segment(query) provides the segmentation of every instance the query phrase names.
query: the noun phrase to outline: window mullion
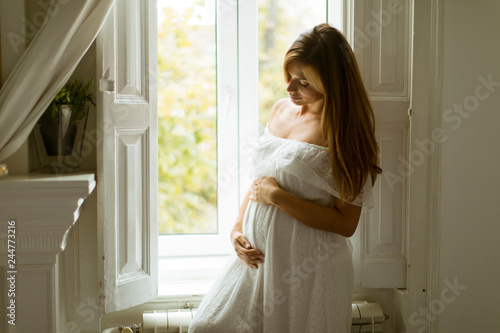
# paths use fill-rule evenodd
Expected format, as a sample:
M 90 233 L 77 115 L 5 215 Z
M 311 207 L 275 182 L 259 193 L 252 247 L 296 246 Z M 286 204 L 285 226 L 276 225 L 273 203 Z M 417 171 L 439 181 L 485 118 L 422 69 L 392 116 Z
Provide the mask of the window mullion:
M 238 99 L 239 103 L 238 107 L 239 139 L 239 191 L 240 203 L 243 196 L 246 192 L 250 181 L 251 156 L 252 148 L 258 137 L 259 133 L 259 112 L 258 83 L 259 78 L 258 45 L 258 1 L 239 2 L 238 29 Z
M 347 20 L 345 19 L 347 6 L 347 2 L 351 0 L 326 0 L 327 10 L 327 22 L 344 33 L 345 34 L 347 30 L 346 25 Z
M 217 102 L 217 162 L 218 184 L 217 188 L 218 198 L 218 234 L 227 238 L 238 212 L 239 203 L 238 192 L 238 175 L 239 171 L 238 150 L 238 78 L 234 73 L 238 73 L 238 1 L 220 0 L 217 4 Z

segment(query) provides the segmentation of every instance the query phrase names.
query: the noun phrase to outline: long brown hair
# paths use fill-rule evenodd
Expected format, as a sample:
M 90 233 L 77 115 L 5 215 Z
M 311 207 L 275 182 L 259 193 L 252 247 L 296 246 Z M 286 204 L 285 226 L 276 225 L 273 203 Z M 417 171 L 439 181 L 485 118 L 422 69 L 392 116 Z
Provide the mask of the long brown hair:
M 321 124 L 323 136 L 328 144 L 331 159 L 333 176 L 339 187 L 341 203 L 345 200 L 351 202 L 360 194 L 369 174 L 373 185 L 377 177 L 382 171 L 379 165 L 379 150 L 375 137 L 375 123 L 373 111 L 360 74 L 354 54 L 347 41 L 340 31 L 325 23 L 316 26 L 312 29 L 300 35 L 286 53 L 284 64 L 285 81 L 289 81 L 287 69 L 291 62 L 297 62 L 302 65 L 302 70 L 306 79 L 325 99 L 321 119 Z

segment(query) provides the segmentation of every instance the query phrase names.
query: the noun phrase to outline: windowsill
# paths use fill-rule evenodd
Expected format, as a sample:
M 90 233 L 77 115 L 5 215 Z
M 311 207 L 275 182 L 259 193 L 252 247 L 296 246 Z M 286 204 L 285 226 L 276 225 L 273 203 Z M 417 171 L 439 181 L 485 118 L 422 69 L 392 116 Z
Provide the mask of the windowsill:
M 158 290 L 158 297 L 163 299 L 165 298 L 185 296 L 198 296 L 206 294 L 226 263 L 230 255 L 213 255 L 209 256 L 180 256 L 160 257 L 158 261 L 159 263 Z

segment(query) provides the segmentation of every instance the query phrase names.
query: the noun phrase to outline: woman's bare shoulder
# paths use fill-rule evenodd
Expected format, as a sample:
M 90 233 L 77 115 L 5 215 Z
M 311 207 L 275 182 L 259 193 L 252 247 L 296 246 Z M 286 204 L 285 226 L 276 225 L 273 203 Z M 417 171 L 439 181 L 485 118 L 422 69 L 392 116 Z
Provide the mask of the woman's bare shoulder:
M 291 102 L 289 98 L 279 100 L 275 103 L 271 112 L 268 122 L 269 129 L 274 135 L 299 141 L 302 141 L 320 146 L 326 147 L 327 143 L 322 135 L 321 122 L 321 117 L 313 117 L 301 118 L 297 118 L 297 113 L 300 108 Z
M 282 107 L 288 105 L 292 104 L 291 103 L 291 102 L 290 98 L 284 98 L 279 100 L 274 104 L 273 108 L 276 107 Z
M 289 98 L 285 98 L 278 100 L 273 106 L 271 111 L 270 118 L 280 113 L 285 109 L 291 104 L 291 102 Z
M 284 121 L 287 117 L 287 112 L 292 106 L 292 104 L 289 98 L 283 98 L 285 99 L 278 100 L 274 105 L 271 111 L 268 121 L 270 125 L 278 120 L 280 121 Z

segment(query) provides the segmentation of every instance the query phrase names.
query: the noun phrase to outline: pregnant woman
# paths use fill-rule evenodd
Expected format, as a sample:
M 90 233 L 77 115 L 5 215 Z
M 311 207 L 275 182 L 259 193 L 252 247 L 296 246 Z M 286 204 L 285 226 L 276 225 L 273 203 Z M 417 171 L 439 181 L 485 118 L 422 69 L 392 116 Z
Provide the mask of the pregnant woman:
M 341 33 L 327 24 L 322 24 L 300 35 L 287 52 L 283 68 L 290 98 L 275 103 L 263 134 L 259 139 L 253 155 L 253 182 L 242 203 L 231 237 L 236 253 L 201 303 L 189 329 L 191 333 L 220 333 L 267 332 L 286 333 L 322 332 L 350 333 L 353 272 L 349 237 L 355 232 L 363 207 L 372 207 L 372 186 L 381 170 L 379 166 L 378 149 L 374 134 L 374 116 L 367 94 L 364 88 L 353 52 Z

